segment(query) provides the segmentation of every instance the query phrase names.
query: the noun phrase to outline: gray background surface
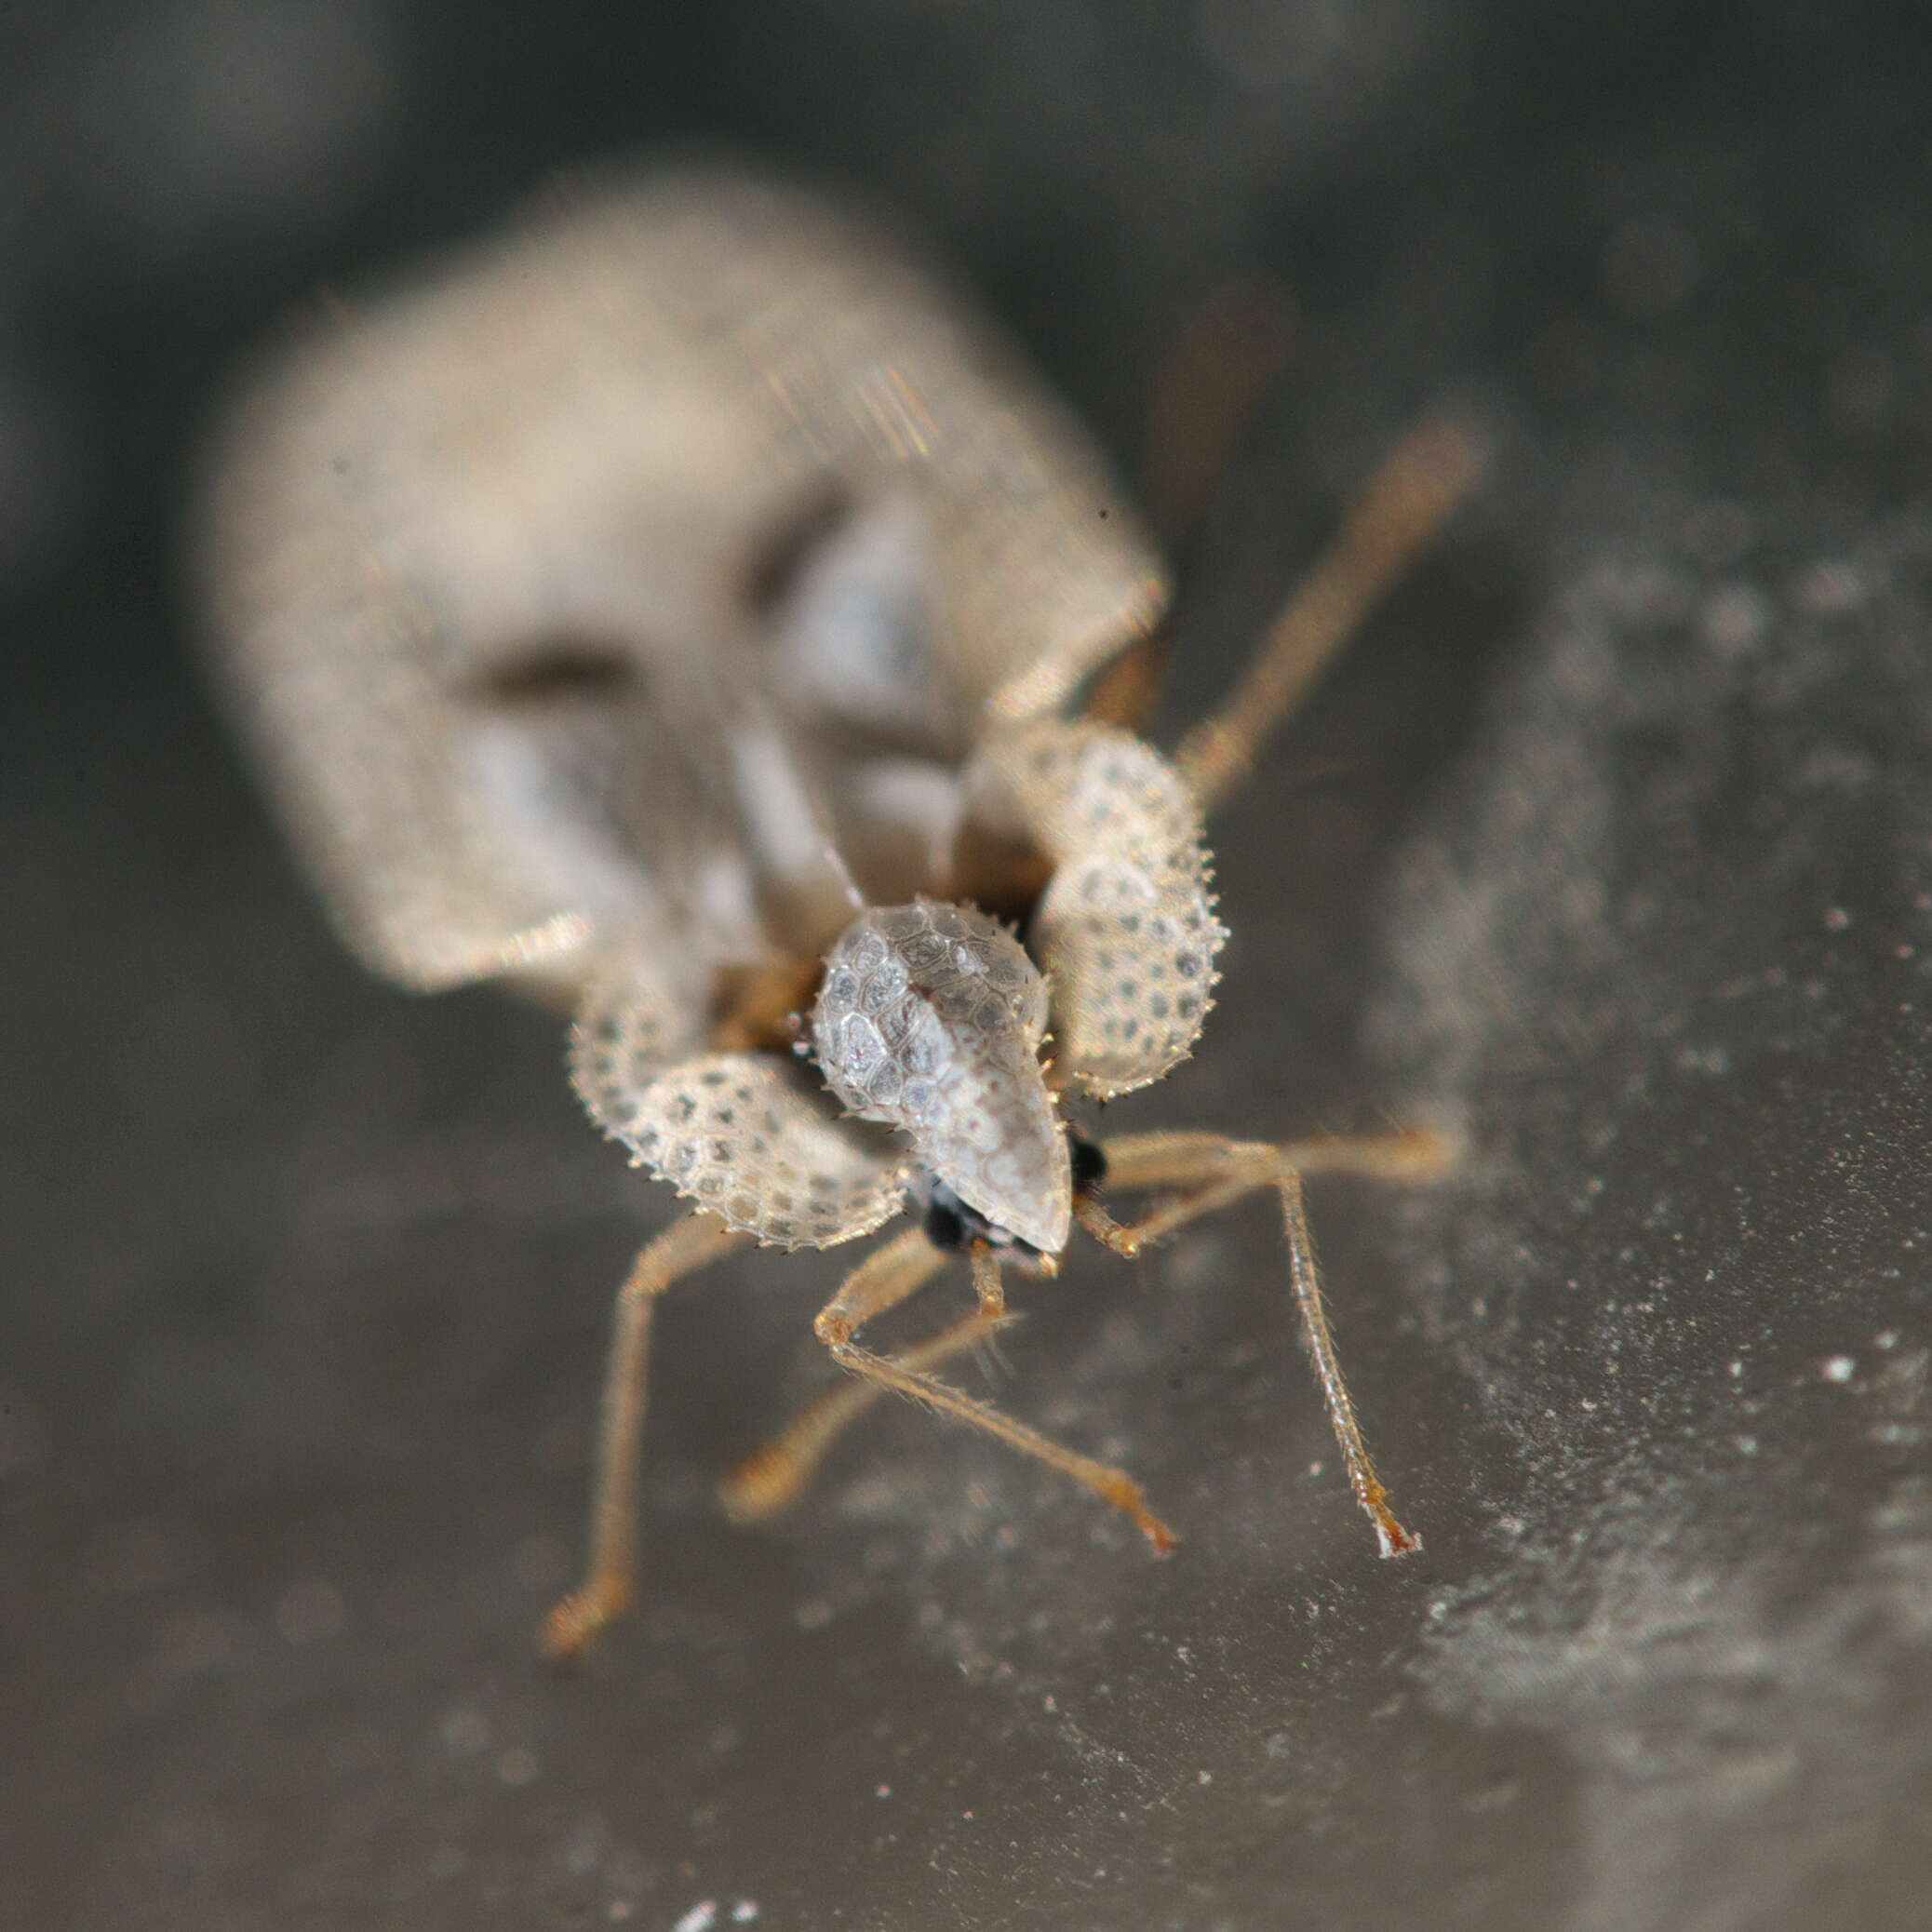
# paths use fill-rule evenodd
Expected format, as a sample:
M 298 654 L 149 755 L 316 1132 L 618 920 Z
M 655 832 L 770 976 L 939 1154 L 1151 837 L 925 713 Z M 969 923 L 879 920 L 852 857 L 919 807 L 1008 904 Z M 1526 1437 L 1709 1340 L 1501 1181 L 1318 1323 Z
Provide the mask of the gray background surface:
M 860 1928 L 1893 1928 L 1925 1924 L 1932 1871 L 1932 1560 L 1925 1051 L 1931 941 L 1932 34 L 1912 10 L 1369 1 L 551 7 L 543 27 L 423 0 L 8 8 L 0 25 L 0 867 L 9 921 L 0 1027 L 0 1921 L 36 1927 L 846 1926 Z M 479 995 L 412 1003 L 358 977 L 296 883 L 192 677 L 175 562 L 187 463 L 222 368 L 302 292 L 475 228 L 557 163 L 689 137 L 729 141 L 874 192 L 960 258 L 1130 467 L 1160 353 L 1195 302 L 1244 272 L 1283 278 L 1301 309 L 1295 368 L 1248 435 L 1191 561 L 1175 718 L 1214 691 L 1380 447 L 1430 398 L 1459 396 L 1495 434 L 1492 487 L 1365 637 L 1218 833 L 1228 973 L 1200 1060 L 1108 1120 L 1273 1134 L 1417 1117 L 1462 1124 L 1470 1158 L 1432 1190 L 1320 1184 L 1313 1201 L 1356 1392 L 1425 1555 L 1383 1565 L 1340 1485 L 1261 1209 L 1200 1230 L 1130 1272 L 1096 1254 L 1034 1291 L 991 1384 L 1020 1413 L 1132 1463 L 1187 1539 L 1166 1564 L 1048 1476 L 908 1411 L 876 1417 L 792 1519 L 756 1536 L 719 1523 L 710 1482 L 824 1377 L 806 1327 L 837 1264 L 753 1256 L 666 1310 L 649 1469 L 650 1585 L 641 1615 L 574 1679 L 536 1665 L 533 1627 L 572 1564 L 609 1287 L 665 1206 L 583 1121 L 564 1085 L 555 1021 Z

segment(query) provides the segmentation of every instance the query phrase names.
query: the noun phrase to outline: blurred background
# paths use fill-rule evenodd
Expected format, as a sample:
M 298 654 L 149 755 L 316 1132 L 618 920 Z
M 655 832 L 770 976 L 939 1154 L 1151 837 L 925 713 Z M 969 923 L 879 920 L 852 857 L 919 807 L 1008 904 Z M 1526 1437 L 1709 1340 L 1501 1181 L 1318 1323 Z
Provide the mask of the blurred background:
M 525 9 L 402 0 L 31 0 L 0 13 L 0 1918 L 34 1928 L 777 1926 L 884 1928 L 1885 1928 L 1922 1925 L 1932 1864 L 1932 1554 L 1925 1045 L 1932 952 L 1932 24 L 1918 8 L 1415 0 L 838 0 Z M 1187 1540 L 1164 1565 L 1053 1477 L 909 1411 L 874 1417 L 792 1518 L 755 1535 L 721 1524 L 712 1482 L 826 1376 L 807 1331 L 837 1261 L 752 1256 L 672 1304 L 661 1324 L 642 1611 L 574 1678 L 538 1666 L 532 1633 L 574 1563 L 610 1288 L 666 1209 L 575 1108 L 554 1018 L 480 994 L 411 1002 L 357 973 L 296 879 L 195 678 L 180 543 L 197 442 L 233 360 L 301 303 L 480 228 L 561 168 L 670 141 L 720 144 L 871 196 L 961 263 L 1133 477 L 1164 355 L 1204 301 L 1258 276 L 1291 292 L 1294 344 L 1190 545 L 1171 729 L 1218 690 L 1382 448 L 1430 401 L 1457 400 L 1493 438 L 1487 490 L 1382 613 L 1217 833 L 1228 973 L 1199 1060 L 1108 1119 L 1264 1134 L 1423 1118 L 1462 1126 L 1470 1156 L 1433 1189 L 1313 1188 L 1339 1334 L 1385 1472 L 1428 1550 L 1381 1564 L 1340 1481 L 1262 1209 L 1192 1232 L 1131 1271 L 1096 1255 L 1021 1296 L 1027 1322 L 969 1381 L 1079 1445 L 1126 1458 Z

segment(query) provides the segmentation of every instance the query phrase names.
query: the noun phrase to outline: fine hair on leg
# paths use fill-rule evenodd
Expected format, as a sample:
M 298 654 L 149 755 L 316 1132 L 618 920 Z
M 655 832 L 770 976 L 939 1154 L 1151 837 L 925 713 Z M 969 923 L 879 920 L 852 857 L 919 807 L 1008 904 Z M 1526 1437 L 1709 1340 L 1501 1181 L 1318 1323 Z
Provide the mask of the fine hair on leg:
M 1126 1228 L 1112 1219 L 1091 1192 L 1080 1197 L 1076 1211 L 1089 1232 L 1123 1256 L 1266 1186 L 1274 1186 L 1284 1163 L 1297 1174 L 1343 1172 L 1394 1181 L 1423 1181 L 1441 1174 L 1456 1158 L 1456 1143 L 1432 1129 L 1412 1129 L 1381 1135 L 1318 1135 L 1278 1146 L 1239 1143 L 1210 1134 L 1152 1134 L 1114 1141 L 1107 1146 L 1109 1180 L 1129 1190 L 1192 1184 L 1192 1189 Z M 768 1521 L 797 1500 L 840 1435 L 889 1392 L 926 1395 L 888 1378 L 856 1378 L 810 1402 L 779 1435 L 745 1460 L 721 1484 L 722 1502 L 733 1522 Z M 944 1268 L 947 1257 L 914 1230 L 882 1248 L 849 1278 L 820 1320 L 836 1315 L 853 1329 L 908 1297 Z M 971 1250 L 978 1305 L 973 1314 L 886 1359 L 892 1368 L 918 1377 L 993 1335 L 1008 1323 L 995 1251 L 981 1241 Z M 1348 1396 L 1320 1300 L 1315 1312 L 1327 1343 L 1324 1359 L 1344 1399 Z
M 1066 1447 L 984 1401 L 973 1398 L 913 1362 L 882 1355 L 861 1346 L 855 1338 L 864 1322 L 906 1297 L 945 1262 L 918 1229 L 881 1248 L 853 1273 L 815 1319 L 814 1333 L 842 1368 L 872 1387 L 904 1395 L 927 1407 L 973 1426 L 1066 1475 L 1130 1517 L 1158 1552 L 1164 1555 L 1175 1542 L 1174 1532 L 1148 1509 L 1141 1487 L 1120 1469 Z M 988 1259 L 973 1258 L 984 1318 L 988 1302 L 999 1294 L 996 1259 L 987 1276 Z M 917 1248 L 923 1248 L 931 1259 L 918 1258 Z
M 584 1582 L 554 1606 L 543 1628 L 543 1649 L 554 1661 L 570 1661 L 582 1654 L 606 1626 L 626 1611 L 635 1594 L 637 1562 L 637 1523 L 640 1446 L 648 1399 L 651 1329 L 655 1300 L 678 1281 L 750 1242 L 751 1236 L 731 1230 L 714 1216 L 697 1211 L 675 1223 L 642 1249 L 617 1294 L 592 1489 L 590 1552 Z
M 771 1518 L 791 1505 L 812 1480 L 839 1436 L 892 1390 L 877 1381 L 852 1378 L 812 1401 L 775 1437 L 741 1463 L 720 1484 L 720 1499 L 730 1519 L 744 1524 Z M 975 1240 L 969 1252 L 977 1304 L 974 1312 L 924 1341 L 901 1349 L 888 1359 L 897 1368 L 921 1374 L 986 1339 L 1010 1322 L 997 1257 L 988 1242 Z M 943 1268 L 947 1256 L 920 1235 L 918 1243 L 904 1236 L 906 1274 L 894 1271 L 890 1301 L 866 1290 L 867 1319 L 910 1295 Z M 852 1300 L 840 1311 L 857 1326 Z
M 1272 1188 L 1280 1200 L 1293 1288 L 1303 1334 L 1354 1495 L 1374 1526 L 1384 1557 L 1417 1550 L 1422 1541 L 1397 1520 L 1370 1455 L 1343 1372 L 1328 1318 L 1302 1192 L 1302 1173 L 1321 1169 L 1361 1173 L 1383 1178 L 1423 1178 L 1441 1171 L 1454 1153 L 1452 1142 L 1425 1129 L 1381 1136 L 1328 1136 L 1285 1145 L 1241 1142 L 1204 1134 L 1157 1134 L 1109 1140 L 1103 1147 L 1111 1185 L 1129 1189 L 1175 1187 L 1186 1189 L 1138 1221 L 1120 1224 L 1093 1201 L 1076 1206 L 1083 1226 L 1114 1252 L 1132 1256 L 1147 1244 L 1262 1188 Z
M 781 1433 L 745 1459 L 719 1485 L 726 1515 L 744 1523 L 773 1517 L 798 1498 L 839 1434 L 886 1392 L 876 1386 L 855 1381 L 836 1388 L 809 1404 Z M 851 1272 L 816 1320 L 855 1329 L 908 1298 L 944 1268 L 949 1257 L 928 1240 L 921 1229 L 912 1228 L 888 1241 Z M 921 1367 L 932 1365 L 919 1358 L 931 1342 L 904 1358 Z M 956 1346 L 963 1348 L 973 1337 L 962 1337 Z
M 876 1382 L 848 1378 L 804 1407 L 778 1436 L 764 1444 L 726 1477 L 719 1488 L 725 1512 L 735 1523 L 746 1524 L 769 1520 L 793 1504 L 813 1479 L 838 1438 L 891 1392 Z M 898 1351 L 891 1360 L 899 1367 L 918 1373 L 927 1371 L 985 1341 L 1017 1317 L 988 1317 L 977 1309 L 930 1338 Z

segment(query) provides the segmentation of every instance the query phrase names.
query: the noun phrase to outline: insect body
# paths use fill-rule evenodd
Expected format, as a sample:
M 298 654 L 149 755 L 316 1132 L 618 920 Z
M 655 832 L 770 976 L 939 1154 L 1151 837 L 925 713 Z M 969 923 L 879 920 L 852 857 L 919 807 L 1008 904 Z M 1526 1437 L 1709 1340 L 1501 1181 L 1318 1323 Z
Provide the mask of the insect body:
M 1322 1313 L 1298 1177 L 1318 1165 L 1421 1174 L 1442 1152 L 1427 1134 L 1273 1147 L 1181 1134 L 1090 1143 L 1069 1134 L 1061 1106 L 1147 1085 L 1189 1053 L 1205 1014 L 1220 942 L 1201 824 L 1375 596 L 1467 488 L 1473 460 L 1454 431 L 1420 432 L 1390 461 L 1227 707 L 1167 760 L 1080 697 L 1108 662 L 1149 650 L 1167 596 L 1152 548 L 1089 445 L 998 338 L 876 231 L 797 191 L 714 169 L 613 183 L 448 266 L 437 278 L 315 330 L 243 395 L 213 471 L 201 548 L 221 676 L 293 839 L 347 941 L 382 974 L 422 990 L 496 978 L 570 1003 L 573 1083 L 598 1124 L 697 1209 L 645 1248 L 618 1298 L 587 1581 L 552 1617 L 549 1647 L 570 1655 L 625 1605 L 634 1585 L 637 1470 L 652 1302 L 676 1281 L 739 1245 L 827 1246 L 871 1233 L 910 1203 L 926 1216 L 859 1266 L 814 1326 L 853 1381 L 809 1411 L 728 1485 L 733 1514 L 762 1515 L 793 1495 L 835 1434 L 879 1392 L 905 1392 L 1042 1458 L 1128 1511 L 1160 1548 L 1172 1538 L 1125 1475 L 1050 1441 L 933 1373 L 1003 1319 L 1002 1262 L 1052 1270 L 1076 1223 L 1121 1254 L 1258 1187 L 1281 1201 L 1295 1296 L 1355 1488 L 1388 1553 L 1410 1547 L 1365 1455 Z M 976 1309 L 921 1346 L 887 1357 L 855 1339 L 865 1323 L 927 1282 L 959 1247 L 971 1258 Z M 1110 1191 L 1161 1190 L 1155 1211 L 1123 1227 L 1099 1202 Z

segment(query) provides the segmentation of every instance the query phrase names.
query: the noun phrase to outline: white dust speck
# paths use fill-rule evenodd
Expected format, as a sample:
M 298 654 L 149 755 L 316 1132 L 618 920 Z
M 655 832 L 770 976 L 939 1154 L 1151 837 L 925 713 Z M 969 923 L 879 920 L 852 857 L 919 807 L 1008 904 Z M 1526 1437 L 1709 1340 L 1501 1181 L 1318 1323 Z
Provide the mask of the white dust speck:
M 1850 1355 L 1839 1354 L 1826 1359 L 1821 1365 L 1820 1374 L 1825 1380 L 1837 1384 L 1845 1384 L 1851 1381 L 1856 1372 L 1857 1363 Z
M 717 1921 L 718 1905 L 715 1899 L 705 1899 L 696 1904 L 677 1920 L 670 1932 L 710 1932 Z

